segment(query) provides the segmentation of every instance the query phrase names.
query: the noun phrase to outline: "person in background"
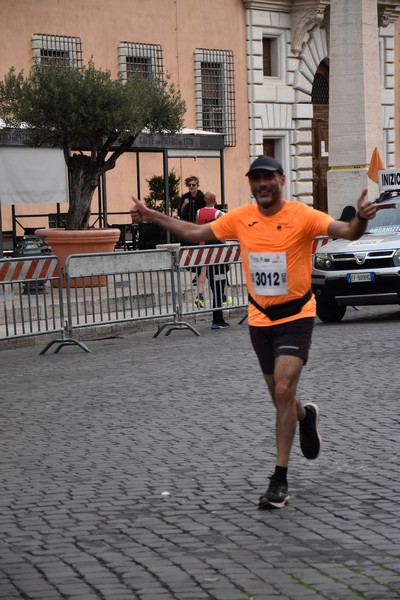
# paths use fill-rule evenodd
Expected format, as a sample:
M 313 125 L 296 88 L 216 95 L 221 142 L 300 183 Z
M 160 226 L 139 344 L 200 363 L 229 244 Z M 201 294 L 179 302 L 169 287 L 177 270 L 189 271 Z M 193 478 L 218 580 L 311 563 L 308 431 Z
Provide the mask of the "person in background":
M 353 219 L 357 212 L 355 207 L 352 205 L 348 205 L 343 208 L 343 209 L 341 214 L 338 220 L 345 222 L 350 222 L 352 218 Z
M 211 328 L 214 330 L 226 328 L 230 325 L 224 320 L 223 315 L 222 307 L 225 295 L 224 294 L 226 283 L 226 265 L 211 265 L 208 267 L 202 267 L 201 280 L 203 281 L 207 272 L 213 297 L 213 320 Z M 225 214 L 222 211 L 216 208 L 216 193 L 207 191 L 204 198 L 206 206 L 197 211 L 196 219 L 196 223 L 201 225 L 209 223 L 219 218 Z M 200 291 L 195 301 L 198 306 L 204 307 L 204 296 Z M 200 242 L 203 244 L 215 244 L 215 240 Z
M 204 193 L 199 188 L 199 177 L 191 175 L 185 179 L 185 184 L 189 190 L 182 197 L 178 212 L 178 216 L 181 220 L 195 223 L 197 211 L 205 206 Z M 193 268 L 193 270 L 196 274 L 192 281 L 192 285 L 197 285 L 198 289 L 198 294 L 203 294 L 203 280 L 201 276 L 201 269 Z M 184 245 L 191 245 L 191 243 L 186 241 Z M 199 308 L 203 308 L 204 307 L 199 306 Z
M 349 222 L 356 216 L 357 212 L 356 208 L 352 205 L 348 205 L 343 208 L 343 209 L 341 214 L 338 220 L 341 221 L 345 222 Z M 338 238 L 334 238 L 332 239 L 336 239 Z
M 285 183 L 283 166 L 272 157 L 260 156 L 254 160 L 246 174 L 255 203 L 243 205 L 228 212 L 224 217 L 203 225 L 186 223 L 149 209 L 135 198 L 131 212 L 134 222 L 152 221 L 175 234 L 197 243 L 203 240 L 220 240 L 235 239 L 239 240 L 249 299 L 248 320 L 251 340 L 275 409 L 275 437 L 276 457 L 275 468 L 266 491 L 259 499 L 258 508 L 283 508 L 289 500 L 288 475 L 289 458 L 299 421 L 300 447 L 305 458 L 312 460 L 318 457 L 322 444 L 319 432 L 319 406 L 313 402 L 301 403 L 297 397 L 297 390 L 302 370 L 308 359 L 316 311 L 316 302 L 311 289 L 312 264 L 310 258 L 314 237 L 325 236 L 356 240 L 365 232 L 368 220 L 373 219 L 376 213 L 376 206 L 367 199 L 367 189 L 363 189 L 357 201 L 357 213 L 350 222 L 343 222 L 298 201 L 287 201 L 282 194 Z M 313 482 L 310 493 L 315 503 L 320 492 Z
M 205 206 L 204 193 L 199 188 L 199 179 L 195 176 L 191 176 L 185 179 L 185 184 L 188 188 L 188 191 L 182 196 L 180 206 L 178 211 L 178 215 L 181 220 L 188 221 L 194 223 L 196 222 L 196 217 L 197 211 Z

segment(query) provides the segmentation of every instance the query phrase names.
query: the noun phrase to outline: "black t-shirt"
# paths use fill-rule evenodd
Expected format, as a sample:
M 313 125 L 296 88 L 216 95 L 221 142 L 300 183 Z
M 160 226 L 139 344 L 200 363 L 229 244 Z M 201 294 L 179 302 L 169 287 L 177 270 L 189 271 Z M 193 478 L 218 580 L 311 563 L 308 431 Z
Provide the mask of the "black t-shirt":
M 195 197 L 194 198 L 190 192 L 188 192 L 182 196 L 181 201 L 179 215 L 182 220 L 189 221 L 195 224 L 197 211 L 205 206 L 204 193 L 199 189 Z M 181 208 L 183 203 L 188 198 L 189 202 L 183 209 Z

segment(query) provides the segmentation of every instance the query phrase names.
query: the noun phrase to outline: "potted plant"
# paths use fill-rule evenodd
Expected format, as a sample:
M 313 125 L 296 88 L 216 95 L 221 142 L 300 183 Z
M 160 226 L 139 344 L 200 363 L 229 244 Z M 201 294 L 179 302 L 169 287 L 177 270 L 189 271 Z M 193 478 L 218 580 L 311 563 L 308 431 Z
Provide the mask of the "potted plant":
M 179 92 L 167 77 L 164 82 L 154 78 L 129 77 L 126 83 L 120 78 L 113 79 L 109 71 L 97 69 L 92 61 L 81 68 L 66 66 L 55 61 L 49 65 L 35 65 L 28 77 L 11 67 L 0 85 L 0 116 L 8 126 L 15 127 L 24 126 L 28 134 L 28 144 L 35 147 L 46 146 L 62 148 L 68 170 L 69 184 L 69 207 L 65 228 L 66 232 L 88 230 L 93 195 L 103 174 L 114 168 L 119 157 L 130 149 L 136 137 L 143 131 L 150 133 L 175 132 L 182 128 L 185 104 Z M 52 246 L 48 236 L 53 230 L 40 230 Z

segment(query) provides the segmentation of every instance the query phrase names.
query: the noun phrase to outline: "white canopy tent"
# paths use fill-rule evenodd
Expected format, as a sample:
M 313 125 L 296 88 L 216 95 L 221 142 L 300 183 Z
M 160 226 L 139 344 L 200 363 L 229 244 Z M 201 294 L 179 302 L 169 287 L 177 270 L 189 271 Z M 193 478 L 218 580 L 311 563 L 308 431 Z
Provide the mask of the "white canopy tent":
M 27 134 L 26 127 L 10 128 L 0 119 L 0 258 L 3 254 L 2 211 L 2 206 L 11 205 L 14 213 L 14 205 L 59 203 L 68 201 L 68 176 L 62 149 L 53 148 L 32 148 L 27 145 Z
M 67 176 L 67 171 L 62 150 L 53 148 L 7 147 L 0 147 L 0 205 L 60 203 L 68 201 Z

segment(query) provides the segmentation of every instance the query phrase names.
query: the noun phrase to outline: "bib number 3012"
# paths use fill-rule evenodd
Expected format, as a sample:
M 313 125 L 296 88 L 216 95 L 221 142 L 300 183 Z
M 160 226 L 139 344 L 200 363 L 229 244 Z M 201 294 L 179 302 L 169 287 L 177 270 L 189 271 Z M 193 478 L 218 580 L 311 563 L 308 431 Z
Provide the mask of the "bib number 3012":
M 281 281 L 282 274 L 278 272 L 272 272 L 274 273 L 268 272 L 269 273 L 261 272 L 255 272 L 253 280 L 253 287 L 255 285 L 259 287 L 264 287 L 266 286 L 271 287 L 271 286 L 275 287 L 280 285 Z
M 287 280 L 286 257 L 286 253 L 249 253 L 249 263 L 252 287 L 255 294 L 265 296 L 283 295 L 288 293 Z

